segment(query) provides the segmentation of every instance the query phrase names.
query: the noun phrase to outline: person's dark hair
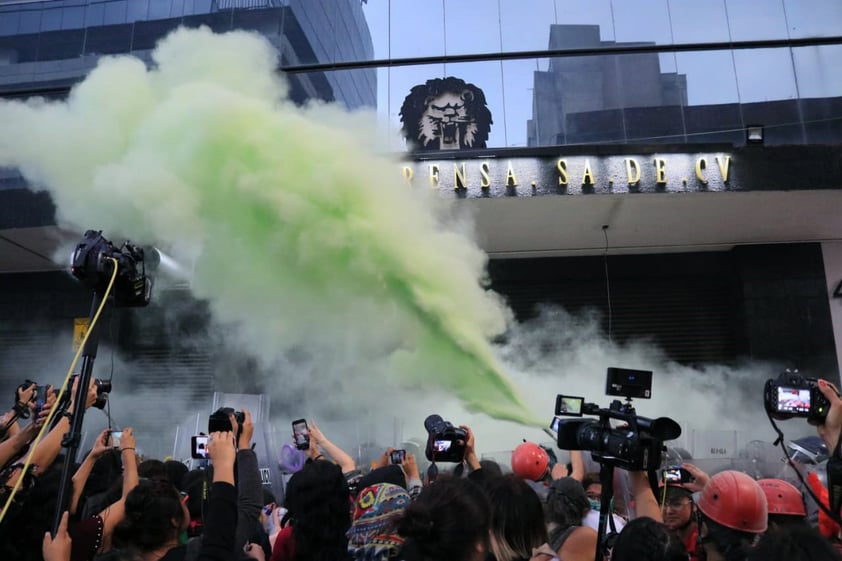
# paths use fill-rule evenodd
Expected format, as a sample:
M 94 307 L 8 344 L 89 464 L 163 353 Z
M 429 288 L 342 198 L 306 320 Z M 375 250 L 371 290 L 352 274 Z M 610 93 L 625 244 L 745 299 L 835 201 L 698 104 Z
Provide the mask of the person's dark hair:
M 290 479 L 286 489 L 285 505 L 292 523 L 295 548 L 295 561 L 333 561 L 349 558 L 346 533 L 351 524 L 350 498 L 348 485 L 340 467 L 330 462 L 320 460 L 308 463 Z
M 698 538 L 701 540 L 714 543 L 726 561 L 745 561 L 746 558 L 757 536 L 756 534 L 744 532 L 725 527 L 713 521 L 701 514 L 699 518 L 707 527 L 707 533 L 705 538 Z
M 548 522 L 554 524 L 562 531 L 571 526 L 579 526 L 590 508 L 590 504 L 583 488 L 579 482 L 570 477 L 555 480 L 550 486 L 547 496 L 545 513 Z
M 752 548 L 747 557 L 747 561 L 840 561 L 842 558 L 836 548 L 815 529 L 806 524 L 802 525 L 780 527 L 762 537 L 756 547 Z
M 155 459 L 142 461 L 138 466 L 138 474 L 139 478 L 168 480 L 168 474 L 166 466 L 162 461 Z
M 181 481 L 185 474 L 189 471 L 187 467 L 184 463 L 174 460 L 170 460 L 163 463 L 167 474 L 167 478 L 178 490 L 184 490 L 180 487 Z
M 451 477 L 442 477 L 433 484 L 425 488 L 415 501 L 408 507 L 398 527 L 398 533 L 406 538 L 402 553 L 405 561 L 466 561 L 471 558 L 477 543 L 487 547 L 491 505 L 487 497 L 479 486 L 467 479 Z
M 810 527 L 810 524 L 805 516 L 780 514 L 768 514 L 768 531 L 774 531 L 783 528 L 797 527 L 804 528 Z
M 584 475 L 581 482 L 583 489 L 587 491 L 588 487 L 593 484 L 601 484 L 601 481 L 599 472 L 589 472 Z
M 509 475 L 493 479 L 485 488 L 492 505 L 490 525 L 490 545 L 496 561 L 513 561 L 517 559 L 530 559 L 533 548 L 537 548 L 548 541 L 543 508 L 538 496 L 524 480 L 514 475 Z
M 493 460 L 484 459 L 480 461 L 480 466 L 483 471 L 485 471 L 487 476 L 491 477 L 495 477 L 502 476 L 503 474 L 500 464 Z
M 612 561 L 687 561 L 688 553 L 683 543 L 676 534 L 671 532 L 662 524 L 648 517 L 641 517 L 630 521 L 619 534 L 613 548 Z
M 166 480 L 152 479 L 143 479 L 128 495 L 125 502 L 125 517 L 114 530 L 114 540 L 118 546 L 131 548 L 143 552 L 154 550 L 178 535 L 180 524 L 185 523 L 179 492 Z M 175 519 L 179 524 L 173 525 Z

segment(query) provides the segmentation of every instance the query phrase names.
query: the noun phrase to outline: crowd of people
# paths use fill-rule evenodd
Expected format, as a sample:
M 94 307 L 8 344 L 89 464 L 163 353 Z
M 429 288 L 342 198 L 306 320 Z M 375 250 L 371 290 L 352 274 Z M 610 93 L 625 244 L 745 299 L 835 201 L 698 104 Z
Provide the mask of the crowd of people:
M 601 474 L 586 472 L 582 452 L 571 451 L 569 464 L 553 463 L 554 452 L 530 442 L 516 447 L 509 467 L 479 458 L 472 429 L 462 426 L 461 461 L 432 466 L 422 473 L 413 453 L 393 454 L 390 448 L 365 471 L 313 423 L 308 426 L 307 461 L 289 479 L 280 501 L 262 482 L 254 449 L 254 428 L 249 411 L 229 415 L 230 429 L 210 433 L 207 444 L 209 465 L 190 471 L 184 463 L 138 457 L 133 429 L 125 428 L 118 443 L 106 429 L 72 469 L 66 509 L 55 528 L 64 462 L 62 442 L 77 406 L 89 407 L 97 400 L 97 388 L 92 382 L 83 405 L 75 403 L 76 388 L 62 404 L 50 387 L 38 391 L 32 383 L 19 386 L 13 408 L 0 420 L 0 504 L 0 559 L 27 561 L 228 561 L 254 559 L 260 561 L 576 561 L 608 559 L 615 561 L 680 561 L 840 560 L 840 527 L 828 516 L 817 529 L 809 523 L 801 490 L 783 480 L 756 480 L 741 471 L 728 470 L 709 475 L 689 462 L 681 466 L 690 477 L 673 480 L 642 471 L 624 473 L 625 493 L 603 493 Z M 842 419 L 842 400 L 831 385 L 822 381 L 819 386 L 831 407 L 818 432 L 828 448 L 838 454 Z

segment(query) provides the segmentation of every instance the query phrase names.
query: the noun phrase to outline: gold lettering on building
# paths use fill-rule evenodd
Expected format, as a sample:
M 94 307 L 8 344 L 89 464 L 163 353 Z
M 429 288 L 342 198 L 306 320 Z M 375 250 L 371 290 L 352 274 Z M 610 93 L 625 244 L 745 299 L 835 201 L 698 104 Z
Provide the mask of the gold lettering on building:
M 506 186 L 517 186 L 518 182 L 513 169 L 511 161 L 509 161 L 508 164 L 506 178 Z
M 627 173 L 628 183 L 631 186 L 639 183 L 641 177 L 641 173 L 639 165 L 637 161 L 633 158 L 626 158 L 625 161 L 626 169 Z
M 695 174 L 697 178 L 703 185 L 707 185 L 708 181 L 705 177 L 703 172 L 706 168 L 706 160 L 703 156 L 697 159 L 695 166 Z
M 569 179 L 567 169 L 567 164 L 565 159 L 559 159 L 556 164 L 556 167 L 559 175 L 558 182 L 559 185 L 567 185 Z
M 654 163 L 656 170 L 656 183 L 662 185 L 667 183 L 665 167 L 665 160 L 661 158 L 655 158 Z
M 462 189 L 467 188 L 466 173 L 466 164 L 462 163 L 461 165 L 457 164 L 454 164 L 454 189 Z
M 431 164 L 429 167 L 429 180 L 431 188 L 439 188 L 439 166 L 436 164 Z
M 481 188 L 490 188 L 490 173 L 489 166 L 488 162 L 484 161 L 480 165 L 480 172 L 481 182 L 480 184 Z
M 724 161 L 719 157 L 721 156 L 716 156 L 715 158 L 719 167 L 721 174 L 723 182 L 727 182 L 728 178 L 730 163 L 730 156 L 724 156 Z
M 585 164 L 582 182 L 582 185 L 594 185 L 595 183 L 593 174 L 590 166 L 589 159 L 585 159 Z
M 414 171 L 411 167 L 407 166 L 403 166 L 403 176 L 407 183 L 411 184 L 414 176 Z

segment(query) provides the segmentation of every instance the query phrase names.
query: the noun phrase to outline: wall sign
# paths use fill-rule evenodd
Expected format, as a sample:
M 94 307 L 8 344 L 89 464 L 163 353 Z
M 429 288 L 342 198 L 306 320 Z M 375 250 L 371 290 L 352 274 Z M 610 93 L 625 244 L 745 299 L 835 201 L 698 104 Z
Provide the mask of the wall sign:
M 478 148 L 485 148 L 493 121 L 483 91 L 474 85 L 453 76 L 442 79 L 432 79 L 421 85 L 414 86 L 404 100 L 400 112 L 402 127 L 402 133 L 410 146 L 416 151 L 435 150 L 454 150 Z

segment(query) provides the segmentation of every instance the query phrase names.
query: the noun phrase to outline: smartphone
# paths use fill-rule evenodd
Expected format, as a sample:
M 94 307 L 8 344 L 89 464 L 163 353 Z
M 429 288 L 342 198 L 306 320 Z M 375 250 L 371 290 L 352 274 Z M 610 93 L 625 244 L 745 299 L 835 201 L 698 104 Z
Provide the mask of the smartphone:
M 309 444 L 310 440 L 308 427 L 305 419 L 299 419 L 292 422 L 293 435 L 296 448 L 300 450 L 305 450 L 309 449 Z
M 664 481 L 667 483 L 687 483 L 692 481 L 695 479 L 689 471 L 677 465 L 669 466 L 664 470 Z
M 195 435 L 191 437 L 191 457 L 194 459 L 208 459 L 209 455 L 207 450 L 208 440 L 208 435 Z
M 108 440 L 110 440 L 112 448 L 119 449 L 121 445 L 122 431 L 111 431 L 107 437 Z
M 549 423 L 549 428 L 552 432 L 557 434 L 558 433 L 558 429 L 561 419 L 558 417 L 553 417 L 550 424 Z
M 37 418 L 44 406 L 46 402 L 47 396 L 47 390 L 48 386 L 44 385 L 36 385 L 35 389 L 34 402 L 34 409 L 35 407 L 34 416 Z
M 402 449 L 397 450 L 393 450 L 390 455 L 391 464 L 399 465 L 403 463 L 406 457 L 406 450 Z
M 580 397 L 561 395 L 557 395 L 555 415 L 574 416 L 582 416 L 582 409 L 584 398 Z

